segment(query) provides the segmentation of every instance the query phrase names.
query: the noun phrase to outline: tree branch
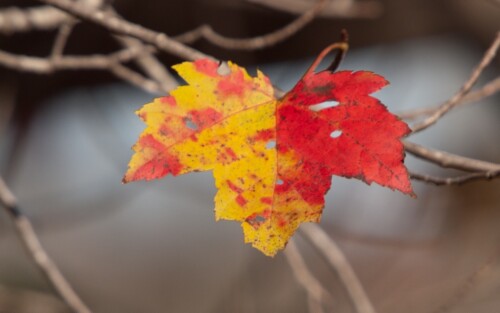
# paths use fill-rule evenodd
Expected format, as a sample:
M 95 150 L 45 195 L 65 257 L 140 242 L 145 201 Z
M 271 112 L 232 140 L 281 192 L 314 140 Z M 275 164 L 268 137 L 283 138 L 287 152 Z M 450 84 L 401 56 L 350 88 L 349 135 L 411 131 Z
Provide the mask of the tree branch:
M 491 81 L 478 90 L 472 91 L 465 96 L 457 103 L 456 107 L 463 106 L 463 105 L 477 102 L 494 94 L 500 91 L 500 77 L 498 77 Z M 401 112 L 398 116 L 403 119 L 407 120 L 411 120 L 431 115 L 432 114 L 439 110 L 440 106 L 432 107 L 422 108 L 404 112 Z
M 468 171 L 491 172 L 500 170 L 500 164 L 497 164 L 488 162 L 465 157 L 453 154 L 438 150 L 427 148 L 417 144 L 406 141 L 402 142 L 406 151 L 417 157 L 431 162 L 446 168 L 453 168 Z
M 61 297 L 74 312 L 81 313 L 91 313 L 90 309 L 87 307 L 76 293 L 55 264 L 51 259 L 43 247 L 33 228 L 32 224 L 19 208 L 15 197 L 0 176 L 0 203 L 13 221 L 20 238 L 32 259 Z
M 326 300 L 332 303 L 332 296 L 315 277 L 310 271 L 307 265 L 302 257 L 298 248 L 293 239 L 288 242 L 286 249 L 284 251 L 285 256 L 290 266 L 297 281 L 304 289 L 308 293 L 308 300 L 316 303 L 309 306 L 313 307 L 319 307 L 316 311 L 322 308 L 322 303 Z
M 326 0 L 318 0 L 314 5 L 293 21 L 284 27 L 264 35 L 250 38 L 231 38 L 223 36 L 212 29 L 210 25 L 203 25 L 189 32 L 173 37 L 178 41 L 186 43 L 192 43 L 200 38 L 204 38 L 213 44 L 223 48 L 235 50 L 257 50 L 272 46 L 287 39 L 295 34 L 312 21 L 325 6 L 329 2 Z
M 486 52 L 478 66 L 474 70 L 469 78 L 457 93 L 446 102 L 441 105 L 432 115 L 428 117 L 423 121 L 419 123 L 412 128 L 412 132 L 416 133 L 425 129 L 433 125 L 443 116 L 460 103 L 460 102 L 470 91 L 473 86 L 477 81 L 479 77 L 483 71 L 490 63 L 494 58 L 500 45 L 500 32 L 498 32 L 494 41 L 490 47 Z
M 107 55 L 71 56 L 62 56 L 58 58 L 42 58 L 16 55 L 0 50 L 0 63 L 4 66 L 15 70 L 32 72 L 40 74 L 48 74 L 62 70 L 108 70 L 118 77 L 150 92 L 155 93 L 161 92 L 158 84 L 127 68 L 121 64 L 132 60 L 149 50 L 137 48 L 129 48 Z
M 163 33 L 154 31 L 137 24 L 129 22 L 102 10 L 97 10 L 84 4 L 73 2 L 69 0 L 38 0 L 44 3 L 49 4 L 68 13 L 78 18 L 89 21 L 95 24 L 105 28 L 112 32 L 133 37 L 155 46 L 161 50 L 174 55 L 183 59 L 192 60 L 203 58 L 214 58 L 199 51 L 185 45 L 169 37 Z
M 489 180 L 500 177 L 500 170 L 496 171 L 484 172 L 474 173 L 470 174 L 461 176 L 444 178 L 423 174 L 412 172 L 410 172 L 410 178 L 421 181 L 426 183 L 430 183 L 438 186 L 447 185 L 460 185 L 474 181 L 483 180 Z
M 308 223 L 300 228 L 301 233 L 305 235 L 305 237 L 325 258 L 332 267 L 336 270 L 350 297 L 357 312 L 360 313 L 374 313 L 376 312 L 353 269 L 345 256 L 333 240 L 327 235 L 323 229 L 316 224 L 312 223 Z

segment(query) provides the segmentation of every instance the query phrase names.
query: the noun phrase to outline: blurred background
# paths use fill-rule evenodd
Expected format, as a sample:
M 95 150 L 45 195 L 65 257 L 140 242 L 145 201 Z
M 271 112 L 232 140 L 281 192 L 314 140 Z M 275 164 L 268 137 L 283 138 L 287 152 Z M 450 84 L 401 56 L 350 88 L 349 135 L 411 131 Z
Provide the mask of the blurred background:
M 155 96 L 116 79 L 105 71 L 66 71 L 43 76 L 0 68 L 0 172 L 17 196 L 21 206 L 31 218 L 44 245 L 74 287 L 95 312 L 308 312 L 306 294 L 297 283 L 282 253 L 270 259 L 244 243 L 240 226 L 234 222 L 215 222 L 213 211 L 214 190 L 212 173 L 199 173 L 145 183 L 120 184 L 132 152 L 130 148 L 145 125 L 133 113 Z M 499 312 L 500 304 L 500 181 L 493 180 L 452 187 L 438 187 L 413 181 L 417 200 L 378 186 L 368 186 L 359 181 L 334 177 L 321 224 L 346 254 L 378 312 Z M 348 29 L 352 48 L 339 69 L 370 70 L 385 76 L 392 84 L 376 94 L 394 113 L 439 104 L 452 96 L 469 76 L 500 28 L 500 1 L 494 0 L 380 0 L 370 7 L 376 14 L 368 18 L 337 17 L 335 10 L 324 9 L 321 16 L 291 38 L 268 49 L 244 52 L 221 49 L 201 39 L 192 46 L 221 59 L 229 59 L 250 69 L 253 74 L 258 67 L 283 91 L 292 87 L 322 48 L 337 39 L 341 28 Z M 173 36 L 207 23 L 223 35 L 241 38 L 265 34 L 288 23 L 315 1 L 301 0 L 236 0 L 158 1 L 115 0 L 113 6 L 124 18 Z M 457 109 L 429 129 L 411 138 L 414 142 L 461 155 L 500 163 L 500 97 L 495 95 L 476 104 Z M 0 312 L 68 312 L 27 256 L 6 214 L 0 214 Z M 325 312 L 355 312 L 337 276 L 299 235 L 295 238 L 313 272 L 335 296 Z M 76 25 L 65 50 L 68 54 L 106 53 L 119 48 L 106 31 L 87 23 Z M 35 56 L 48 56 L 56 31 L 1 35 L 0 50 Z M 406 165 L 414 171 L 447 177 L 454 173 L 407 156 Z M 479 80 L 479 86 L 499 76 L 498 58 Z M 159 58 L 167 67 L 182 60 L 160 53 Z M 0 10 L 19 5 L 18 1 L 1 0 Z M 31 1 L 23 1 L 22 6 L 41 5 Z

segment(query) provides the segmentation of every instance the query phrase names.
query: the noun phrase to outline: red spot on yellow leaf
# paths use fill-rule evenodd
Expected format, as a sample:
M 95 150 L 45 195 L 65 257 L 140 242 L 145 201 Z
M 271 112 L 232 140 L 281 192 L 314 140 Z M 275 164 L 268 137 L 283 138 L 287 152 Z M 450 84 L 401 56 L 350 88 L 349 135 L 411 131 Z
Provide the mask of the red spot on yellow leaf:
M 162 103 L 165 103 L 169 105 L 170 106 L 176 106 L 176 101 L 174 97 L 172 96 L 167 96 L 165 97 L 161 97 L 160 100 Z
M 243 207 L 248 201 L 240 194 L 236 197 L 236 202 L 241 206 Z
M 208 59 L 200 59 L 193 62 L 196 70 L 197 71 L 211 77 L 214 77 L 218 75 L 217 73 L 218 63 Z
M 242 193 L 243 191 L 243 189 L 242 189 L 234 184 L 234 183 L 228 180 L 226 182 L 230 189 L 237 193 Z
M 261 202 L 265 204 L 270 204 L 268 205 L 272 204 L 272 198 L 268 197 L 264 197 L 260 199 Z

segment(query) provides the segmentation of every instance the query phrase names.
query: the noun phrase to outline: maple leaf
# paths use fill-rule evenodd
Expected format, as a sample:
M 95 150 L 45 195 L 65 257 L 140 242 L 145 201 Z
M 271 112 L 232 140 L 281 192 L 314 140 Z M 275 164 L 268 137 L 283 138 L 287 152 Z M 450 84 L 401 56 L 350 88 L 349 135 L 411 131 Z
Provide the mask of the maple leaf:
M 252 77 L 242 68 L 228 61 L 228 73 L 220 74 L 219 63 L 206 59 L 183 63 L 173 67 L 187 83 L 171 92 L 168 96 L 156 99 L 137 112 L 147 126 L 133 148 L 135 152 L 123 181 L 149 180 L 159 178 L 169 174 L 178 175 L 195 171 L 213 170 L 217 192 L 215 199 L 215 219 L 235 220 L 241 222 L 246 241 L 270 257 L 284 247 L 301 222 L 319 222 L 324 204 L 324 196 L 330 187 L 332 175 L 361 179 L 369 184 L 373 182 L 413 195 L 407 171 L 403 163 L 404 156 L 401 138 L 410 132 L 409 127 L 386 109 L 378 100 L 369 95 L 385 86 L 387 82 L 382 76 L 366 71 L 323 71 L 315 74 L 316 65 L 334 48 L 347 48 L 340 44 L 334 44 L 323 51 L 299 82 L 281 99 L 275 98 L 272 83 L 259 70 L 256 77 Z M 317 110 L 317 105 L 326 101 L 337 101 L 338 105 Z

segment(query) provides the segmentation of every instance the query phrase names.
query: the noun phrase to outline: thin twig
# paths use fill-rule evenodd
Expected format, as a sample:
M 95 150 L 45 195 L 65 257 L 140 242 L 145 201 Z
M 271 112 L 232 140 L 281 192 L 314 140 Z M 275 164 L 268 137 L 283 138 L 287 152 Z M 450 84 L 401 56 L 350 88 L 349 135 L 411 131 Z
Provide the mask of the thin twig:
M 59 58 L 63 55 L 64 49 L 75 24 L 75 20 L 70 20 L 59 27 L 58 33 L 54 42 L 51 53 L 51 58 Z
M 288 242 L 286 249 L 284 251 L 285 256 L 290 266 L 297 281 L 304 289 L 307 292 L 309 301 L 315 302 L 310 306 L 314 307 L 318 307 L 322 309 L 322 302 L 332 302 L 332 296 L 322 285 L 310 271 L 299 250 L 293 239 Z
M 447 178 L 433 176 L 425 174 L 416 173 L 414 172 L 410 172 L 410 178 L 421 181 L 426 183 L 430 183 L 438 186 L 447 185 L 460 185 L 471 182 L 481 180 L 489 180 L 500 177 L 500 170 L 496 171 L 484 172 L 475 173 L 454 177 L 445 177 Z
M 214 58 L 197 50 L 187 46 L 171 38 L 164 33 L 153 31 L 138 24 L 132 23 L 102 10 L 97 10 L 86 5 L 68 0 L 38 0 L 44 3 L 52 5 L 81 19 L 86 20 L 105 28 L 112 32 L 133 37 L 155 46 L 161 50 L 187 60 L 194 60 L 202 58 L 207 58 L 214 59 Z
M 325 6 L 328 2 L 328 0 L 320 0 L 316 2 L 317 3 L 300 16 L 290 23 L 279 29 L 264 35 L 250 38 L 232 38 L 226 37 L 216 32 L 208 25 L 203 25 L 193 30 L 175 37 L 173 38 L 181 42 L 192 43 L 200 38 L 204 38 L 215 45 L 223 48 L 235 50 L 257 50 L 272 46 L 287 39 L 295 34 L 302 29 L 308 24 L 313 21 L 318 14 Z
M 20 238 L 32 259 L 61 297 L 74 312 L 83 313 L 91 313 L 90 309 L 87 307 L 76 293 L 44 249 L 29 220 L 23 213 L 18 206 L 16 198 L 0 176 L 0 203 L 8 214 L 15 225 Z
M 146 52 L 134 59 L 138 66 L 151 78 L 156 81 L 160 88 L 163 93 L 167 93 L 172 90 L 176 88 L 178 84 L 174 77 L 171 75 L 154 55 L 152 52 Z M 126 47 L 130 47 L 143 50 L 144 46 L 140 40 L 131 37 L 121 36 L 114 36 L 122 45 Z
M 417 157 L 436 164 L 446 168 L 453 168 L 466 171 L 481 172 L 491 172 L 500 170 L 500 164 L 497 164 L 480 160 L 469 158 L 461 156 L 438 150 L 427 148 L 417 144 L 406 141 L 402 142 L 406 151 Z
M 166 93 L 176 88 L 178 84 L 174 77 L 166 70 L 162 63 L 158 60 L 154 54 L 155 51 L 147 51 L 133 60 L 145 73 L 148 76 L 157 82 L 163 92 Z M 119 42 L 122 46 L 131 48 L 142 49 L 146 46 L 141 41 L 135 38 L 127 36 L 116 35 L 112 37 Z M 116 11 L 111 6 L 106 10 L 111 14 L 120 17 Z
M 494 58 L 500 45 L 500 32 L 498 32 L 494 41 L 490 47 L 486 52 L 478 66 L 474 70 L 469 78 L 457 93 L 446 102 L 441 105 L 434 113 L 423 121 L 412 127 L 412 132 L 416 133 L 425 129 L 436 123 L 439 119 L 456 106 L 469 92 L 473 86 L 477 81 L 479 77 L 483 71 L 490 63 Z
M 121 64 L 132 60 L 143 53 L 148 50 L 147 48 L 141 49 L 134 47 L 106 55 L 72 56 L 64 56 L 57 58 L 44 58 L 16 55 L 0 50 L 0 64 L 4 66 L 15 70 L 32 72 L 40 74 L 50 74 L 57 71 L 66 70 L 108 70 L 118 77 L 135 85 L 149 92 L 156 93 L 160 93 L 160 88 L 157 83 L 125 67 Z
M 456 107 L 477 102 L 494 94 L 500 91 L 500 77 L 498 77 L 491 81 L 478 90 L 472 91 L 465 96 L 457 103 Z M 404 112 L 401 112 L 398 116 L 403 119 L 408 120 L 413 120 L 422 117 L 428 116 L 435 113 L 441 106 L 434 107 L 422 108 Z
M 350 297 L 358 313 L 374 313 L 376 312 L 361 283 L 347 259 L 340 249 L 332 239 L 318 225 L 310 223 L 302 226 L 300 229 L 302 234 L 304 234 L 306 239 L 323 255 L 331 266 L 336 270 Z

